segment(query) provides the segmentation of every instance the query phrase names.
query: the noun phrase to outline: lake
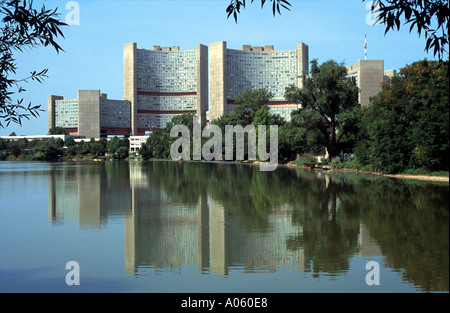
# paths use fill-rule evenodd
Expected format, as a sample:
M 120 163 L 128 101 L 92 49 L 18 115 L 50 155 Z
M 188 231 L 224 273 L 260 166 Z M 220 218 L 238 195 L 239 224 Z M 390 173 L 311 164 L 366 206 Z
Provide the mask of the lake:
M 82 162 L 78 163 L 0 162 L 0 292 L 69 292 L 232 293 L 377 292 L 449 292 L 449 184 L 397 179 L 361 174 L 315 171 L 280 166 L 273 172 L 260 171 L 257 165 L 226 163 L 156 161 L 140 162 Z M 65 267 L 71 261 L 75 261 L 78 267 Z

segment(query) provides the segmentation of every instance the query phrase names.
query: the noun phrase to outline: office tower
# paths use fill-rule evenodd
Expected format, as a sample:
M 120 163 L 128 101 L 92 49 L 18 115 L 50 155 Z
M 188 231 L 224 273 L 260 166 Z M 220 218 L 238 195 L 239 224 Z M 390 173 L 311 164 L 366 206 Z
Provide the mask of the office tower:
M 200 116 L 205 116 L 208 105 L 208 47 L 198 44 L 195 50 L 188 50 L 182 51 L 178 46 L 168 47 L 153 46 L 152 50 L 138 49 L 136 43 L 124 44 L 124 99 L 131 101 L 131 127 L 133 135 L 144 135 L 147 130 L 164 128 L 169 121 L 176 115 L 186 113 L 194 113 Z
M 48 96 L 48 125 L 49 129 L 56 126 L 65 128 L 69 134 L 76 136 L 87 138 L 98 138 L 110 135 L 121 135 L 128 136 L 130 132 L 130 125 L 131 121 L 130 110 L 130 101 L 108 99 L 106 94 L 100 92 L 100 90 L 78 90 L 78 95 L 77 99 L 65 99 L 61 96 L 52 95 Z
M 250 89 L 252 90 L 264 88 L 273 94 L 273 98 L 268 104 L 271 112 L 290 120 L 290 113 L 298 108 L 298 104 L 284 100 L 285 88 L 292 85 L 302 88 L 309 71 L 309 50 L 307 45 L 299 42 L 296 50 L 275 51 L 273 45 L 267 45 L 263 47 L 254 47 L 247 45 L 243 45 L 241 50 L 228 49 L 225 41 L 209 44 L 209 119 L 213 120 L 232 111 L 235 106 L 240 104 L 235 103 L 235 97 Z
M 356 64 L 347 67 L 348 75 L 356 78 L 356 82 L 359 89 L 359 103 L 363 106 L 370 104 L 370 98 L 378 94 L 381 90 L 381 85 L 383 82 L 396 75 L 396 71 L 392 70 L 384 71 L 384 60 L 358 60 Z

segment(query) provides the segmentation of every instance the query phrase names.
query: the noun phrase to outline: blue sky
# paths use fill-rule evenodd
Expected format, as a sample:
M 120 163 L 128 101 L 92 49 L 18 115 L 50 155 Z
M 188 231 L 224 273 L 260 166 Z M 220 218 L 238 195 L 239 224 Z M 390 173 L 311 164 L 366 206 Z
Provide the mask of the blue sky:
M 150 49 L 153 45 L 166 46 L 179 46 L 183 50 L 195 49 L 198 43 L 206 45 L 219 41 L 227 41 L 228 48 L 239 49 L 245 44 L 256 46 L 273 45 L 276 50 L 294 50 L 298 41 L 309 45 L 310 59 L 318 59 L 319 63 L 332 59 L 347 66 L 356 63 L 358 59 L 364 59 L 364 36 L 367 35 L 368 59 L 384 60 L 385 70 L 398 69 L 423 58 L 434 59 L 433 55 L 424 52 L 425 41 L 414 32 L 409 33 L 409 27 L 402 27 L 400 31 L 391 31 L 384 35 L 384 25 L 373 25 L 367 3 L 360 0 L 291 0 L 292 8 L 273 17 L 270 3 L 261 9 L 259 0 L 242 11 L 236 24 L 232 18 L 228 19 L 225 11 L 230 0 L 78 0 L 79 10 L 79 24 L 62 28 L 66 38 L 60 38 L 58 42 L 65 51 L 58 54 L 51 48 L 43 47 L 15 54 L 18 68 L 17 78 L 26 77 L 30 71 L 48 68 L 49 78 L 42 84 L 32 82 L 25 84 L 24 103 L 41 104 L 44 111 L 39 118 L 23 121 L 23 127 L 11 123 L 7 129 L 0 129 L 0 135 L 4 136 L 14 132 L 19 135 L 47 134 L 47 96 L 51 94 L 60 95 L 67 99 L 77 98 L 77 89 L 99 89 L 113 99 L 123 99 L 123 45 L 135 41 L 138 47 Z M 73 7 L 65 8 L 69 1 L 61 0 L 35 1 L 34 7 L 39 8 L 43 2 L 47 8 L 58 8 L 63 21 L 73 13 Z

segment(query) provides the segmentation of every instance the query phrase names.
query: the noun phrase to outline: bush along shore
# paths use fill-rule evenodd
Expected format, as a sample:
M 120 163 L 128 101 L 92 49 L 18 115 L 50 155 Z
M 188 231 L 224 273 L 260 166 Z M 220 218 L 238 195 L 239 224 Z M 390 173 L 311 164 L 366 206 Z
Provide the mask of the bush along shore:
M 443 180 L 448 181 L 450 164 L 449 153 L 449 92 L 448 63 L 424 60 L 415 62 L 402 68 L 398 74 L 382 84 L 381 91 L 372 98 L 369 105 L 362 107 L 358 102 L 358 91 L 354 78 L 348 77 L 345 66 L 330 60 L 320 65 L 314 59 L 311 63 L 311 74 L 306 80 L 303 89 L 293 86 L 286 87 L 285 98 L 289 101 L 301 104 L 300 108 L 292 112 L 289 121 L 276 114 L 272 114 L 268 105 L 273 97 L 272 93 L 264 88 L 246 91 L 241 95 L 237 95 L 235 109 L 210 122 L 222 137 L 228 126 L 277 127 L 278 145 L 277 155 L 278 163 L 318 170 L 350 171 L 404 178 Z M 109 140 L 105 139 L 75 142 L 73 138 L 35 141 L 0 139 L 0 160 L 31 160 L 46 161 L 90 159 L 94 160 L 115 159 L 128 159 L 129 139 L 115 137 Z M 139 151 L 139 159 L 171 159 L 170 148 L 176 139 L 172 135 L 172 127 L 183 124 L 189 131 L 190 139 L 193 143 L 193 114 L 176 115 L 163 129 L 154 130 Z M 201 136 L 202 148 L 210 138 Z M 249 159 L 246 145 L 244 159 Z M 327 151 L 327 157 L 318 159 L 317 155 L 324 156 Z M 203 119 L 201 129 L 207 125 Z M 221 143 L 227 142 L 223 136 Z M 212 145 L 210 149 L 220 149 Z
M 410 177 L 415 178 L 430 177 L 441 180 L 447 179 L 450 166 L 449 157 L 449 92 L 448 63 L 424 60 L 415 62 L 402 68 L 398 74 L 382 84 L 380 93 L 371 98 L 370 105 L 362 106 L 358 103 L 358 89 L 342 64 L 327 61 L 319 66 L 316 60 L 311 62 L 311 74 L 306 80 L 303 89 L 294 86 L 286 87 L 284 99 L 300 104 L 300 108 L 292 112 L 288 121 L 270 111 L 267 105 L 274 96 L 267 89 L 248 90 L 235 98 L 237 105 L 233 110 L 210 122 L 224 134 L 227 126 L 270 126 L 274 125 L 278 127 L 278 159 L 279 163 L 309 168 L 330 170 L 363 172 L 378 175 L 382 174 L 398 177 Z M 170 136 L 173 125 L 184 125 L 189 129 L 189 134 L 193 134 L 193 116 L 188 114 L 175 116 L 163 129 L 154 131 L 140 150 L 140 156 L 144 159 L 170 159 L 170 146 L 176 139 Z M 325 155 L 327 151 L 327 158 L 319 160 L 311 159 L 311 154 Z M 208 138 L 202 137 L 202 148 Z M 227 140 L 223 137 L 222 144 Z
M 85 161 L 136 160 L 142 161 L 143 159 L 137 155 L 128 155 L 128 140 L 123 138 L 114 138 L 109 141 L 105 138 L 99 141 L 94 140 L 75 142 L 74 139 L 69 137 L 64 143 L 61 139 L 52 139 L 35 140 L 29 141 L 25 139 L 21 139 L 17 141 L 11 141 L 0 138 L 0 160 L 5 161 Z M 346 162 L 337 157 L 328 162 L 325 157 L 318 154 L 306 153 L 301 156 L 298 156 L 296 160 L 285 162 L 279 164 L 291 167 L 300 167 L 309 170 L 317 171 L 322 170 L 326 171 L 353 172 L 399 178 L 435 181 L 449 182 L 449 172 L 444 171 L 438 172 L 432 172 L 422 169 L 408 170 L 402 173 L 391 174 L 374 171 L 370 166 L 364 166 L 360 164 L 355 156 L 350 157 Z M 247 163 L 258 164 L 262 162 L 245 160 L 243 161 L 230 161 L 234 163 Z M 171 160 L 168 158 L 157 158 L 159 160 Z M 151 160 L 156 158 L 149 158 Z
M 331 160 L 331 162 L 326 162 L 325 158 L 316 157 L 311 154 L 305 154 L 296 160 L 287 163 L 288 166 L 301 167 L 311 170 L 322 170 L 340 172 L 352 172 L 380 176 L 404 179 L 424 180 L 442 182 L 449 182 L 449 171 L 428 171 L 422 168 L 416 169 L 409 169 L 401 173 L 391 174 L 393 173 L 385 173 L 373 170 L 372 166 L 364 166 L 358 161 L 356 156 L 352 156 L 346 161 L 341 161 L 341 158 L 337 157 Z
M 20 139 L 15 141 L 4 139 L 0 139 L 0 160 L 35 161 L 73 161 L 92 160 L 96 161 L 107 160 L 123 160 L 129 157 L 129 143 L 128 139 L 115 137 L 109 140 L 103 138 L 98 141 L 92 139 L 85 141 L 75 142 L 74 137 L 70 137 L 64 141 L 60 138 L 53 138 L 38 140 L 34 140 Z

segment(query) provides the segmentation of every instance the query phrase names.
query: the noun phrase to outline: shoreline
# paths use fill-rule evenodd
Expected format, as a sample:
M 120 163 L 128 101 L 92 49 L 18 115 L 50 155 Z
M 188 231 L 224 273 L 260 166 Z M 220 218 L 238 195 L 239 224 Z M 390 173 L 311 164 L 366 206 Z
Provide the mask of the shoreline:
M 352 169 L 345 168 L 337 169 L 332 169 L 326 166 L 321 168 L 324 170 L 332 172 L 355 173 L 370 175 L 375 176 L 381 176 L 385 177 L 401 179 L 418 180 L 426 181 L 445 182 L 449 183 L 449 176 L 441 176 L 425 175 L 403 174 L 390 174 L 378 172 L 368 171 L 364 171 Z M 299 168 L 308 168 L 303 166 L 290 163 L 282 164 L 284 166 Z M 311 169 L 313 171 L 315 170 Z
M 377 172 L 356 170 L 352 169 L 343 168 L 339 169 L 332 169 L 326 166 L 319 170 L 331 171 L 329 172 L 357 173 L 375 176 L 380 176 L 392 178 L 414 180 L 428 181 L 441 182 L 445 182 L 449 183 L 449 176 L 416 175 L 412 174 L 390 174 Z M 77 162 L 81 161 L 88 162 L 104 162 L 115 161 L 114 159 L 94 158 L 85 159 L 81 158 L 76 160 L 70 160 L 48 161 L 44 162 Z M 251 162 L 247 161 L 243 161 L 239 162 L 235 161 L 225 161 L 226 163 L 243 164 L 255 164 L 255 165 L 264 163 L 265 162 L 255 161 Z M 282 163 L 277 166 L 284 166 L 294 168 L 308 168 L 301 165 L 294 164 L 290 163 Z M 121 160 L 127 162 L 132 162 L 153 161 L 151 160 L 139 160 L 130 158 L 126 160 Z M 178 160 L 166 159 L 155 159 L 153 160 L 172 161 L 179 162 Z M 10 160 L 4 160 L 7 161 L 14 161 L 37 162 L 43 162 L 41 161 Z M 313 168 L 309 170 L 315 171 Z
M 343 172 L 350 172 L 359 173 L 376 176 L 381 176 L 400 179 L 421 180 L 428 181 L 445 182 L 449 183 L 449 176 L 439 176 L 425 175 L 403 174 L 390 174 L 374 172 L 367 171 L 363 171 L 348 169 L 335 169 L 337 170 L 332 170 L 330 171 Z
M 357 173 L 375 176 L 380 176 L 400 179 L 421 180 L 426 181 L 445 182 L 449 182 L 449 176 L 441 176 L 425 175 L 403 174 L 391 174 L 376 172 L 368 171 L 364 171 L 344 168 L 340 169 L 333 169 L 327 168 L 327 171 L 334 172 L 338 172 Z M 290 164 L 286 164 L 287 166 L 294 167 L 302 167 L 302 166 Z

